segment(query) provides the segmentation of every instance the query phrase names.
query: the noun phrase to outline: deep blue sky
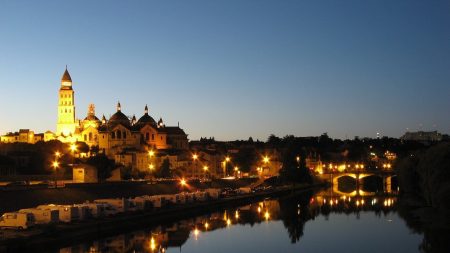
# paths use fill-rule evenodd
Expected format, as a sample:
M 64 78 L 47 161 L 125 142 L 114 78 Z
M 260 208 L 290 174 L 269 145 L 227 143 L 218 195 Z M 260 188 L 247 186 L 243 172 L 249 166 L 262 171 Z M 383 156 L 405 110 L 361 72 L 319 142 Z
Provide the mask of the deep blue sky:
M 347 1 L 231 0 L 219 1 L 28 1 L 0 1 L 0 134 L 22 128 L 30 128 L 39 132 L 56 129 L 57 93 L 66 63 L 73 80 L 76 93 L 77 116 L 84 119 L 89 103 L 96 103 L 98 117 L 113 115 L 118 99 L 127 115 L 142 116 L 145 104 L 149 105 L 151 115 L 156 119 L 162 116 L 167 125 L 176 125 L 178 120 L 191 139 L 212 135 L 221 140 L 245 139 L 250 136 L 264 140 L 272 133 L 281 136 L 292 134 L 300 136 L 319 135 L 324 132 L 335 138 L 352 138 L 356 135 L 374 137 L 378 131 L 383 135 L 398 137 L 407 130 L 437 130 L 450 133 L 450 1 L 399 0 Z

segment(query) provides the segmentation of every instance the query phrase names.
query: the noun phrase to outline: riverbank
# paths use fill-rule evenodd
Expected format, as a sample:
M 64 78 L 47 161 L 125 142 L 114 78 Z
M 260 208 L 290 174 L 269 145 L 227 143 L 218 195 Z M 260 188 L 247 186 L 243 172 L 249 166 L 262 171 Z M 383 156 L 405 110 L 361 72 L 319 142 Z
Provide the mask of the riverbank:
M 274 188 L 269 191 L 243 195 L 204 202 L 180 205 L 160 209 L 147 212 L 128 213 L 109 218 L 98 219 L 70 224 L 59 224 L 43 228 L 35 228 L 25 232 L 19 237 L 8 238 L 2 237 L 0 244 L 0 251 L 24 251 L 31 249 L 35 250 L 52 248 L 79 241 L 87 240 L 110 235 L 132 229 L 141 228 L 166 222 L 173 221 L 217 210 L 218 209 L 230 206 L 238 206 L 261 200 L 268 197 L 273 197 L 291 193 L 304 191 L 309 189 L 321 187 L 323 185 L 298 185 L 294 187 L 289 186 Z
M 164 181 L 152 183 L 144 181 L 126 181 L 122 182 L 115 182 L 96 184 L 67 184 L 66 187 L 56 189 L 50 188 L 13 190 L 0 190 L 0 215 L 3 213 L 50 203 L 55 204 L 67 204 L 82 203 L 86 201 L 92 201 L 96 199 L 109 198 L 130 198 L 143 195 L 172 194 L 182 191 L 178 181 Z M 217 180 L 207 183 L 201 183 L 197 181 L 188 182 L 190 186 L 195 189 L 214 188 L 224 188 L 226 187 L 237 188 L 248 185 L 257 180 L 255 179 L 242 179 L 240 180 Z

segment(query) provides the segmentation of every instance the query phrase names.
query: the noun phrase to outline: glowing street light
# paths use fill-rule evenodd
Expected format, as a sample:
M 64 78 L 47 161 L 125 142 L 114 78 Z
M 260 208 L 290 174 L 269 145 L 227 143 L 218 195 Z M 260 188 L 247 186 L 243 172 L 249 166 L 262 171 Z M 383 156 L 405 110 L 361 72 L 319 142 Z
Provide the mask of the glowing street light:
M 187 184 L 185 179 L 184 178 L 180 180 L 181 187 L 182 185 L 183 187 L 187 185 L 185 184 Z
M 204 226 L 206 230 L 210 227 L 209 226 L 208 222 L 205 222 Z
M 61 156 L 61 153 L 58 151 L 55 152 L 55 157 L 58 158 Z
M 207 177 L 207 171 L 209 170 L 208 166 L 204 165 L 206 166 L 203 166 L 204 176 L 205 180 Z
M 227 156 L 223 162 L 223 176 L 226 177 L 226 173 L 227 175 L 226 170 L 227 166 L 226 166 L 229 161 L 230 163 L 231 158 L 230 160 L 230 157 Z
M 192 157 L 194 164 L 193 168 L 192 169 L 192 178 L 197 170 L 197 168 L 196 164 L 198 163 L 196 163 L 198 159 L 198 155 L 197 154 L 193 154 Z
M 54 166 L 55 172 L 59 166 L 59 162 L 58 161 L 54 161 L 52 164 L 53 168 Z
M 55 174 L 54 180 L 55 188 L 57 188 L 57 170 L 59 166 L 59 162 L 55 160 L 52 164 L 52 166 L 54 169 L 54 176 Z
M 263 158 L 263 162 L 266 164 L 269 163 L 270 159 L 268 156 L 264 156 Z

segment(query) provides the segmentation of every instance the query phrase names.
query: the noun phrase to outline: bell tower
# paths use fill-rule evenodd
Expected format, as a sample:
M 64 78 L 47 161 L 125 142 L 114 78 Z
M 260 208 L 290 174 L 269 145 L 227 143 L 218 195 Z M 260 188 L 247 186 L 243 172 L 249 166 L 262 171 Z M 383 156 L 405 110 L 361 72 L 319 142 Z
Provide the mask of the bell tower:
M 75 114 L 74 91 L 72 88 L 72 80 L 66 66 L 65 71 L 61 79 L 61 86 L 59 92 L 58 115 L 57 127 L 56 136 L 69 136 L 75 134 L 76 125 Z

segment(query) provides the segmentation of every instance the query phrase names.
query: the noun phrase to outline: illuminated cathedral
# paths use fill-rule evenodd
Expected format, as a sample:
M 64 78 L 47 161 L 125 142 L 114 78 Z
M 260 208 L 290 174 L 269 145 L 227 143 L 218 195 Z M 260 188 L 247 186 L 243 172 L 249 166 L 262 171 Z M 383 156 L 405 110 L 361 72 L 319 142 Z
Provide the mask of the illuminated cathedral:
M 129 117 L 124 114 L 120 103 L 117 104 L 116 111 L 108 120 L 103 114 L 101 121 L 95 114 L 95 105 L 89 104 L 87 116 L 82 120 L 76 119 L 75 94 L 73 89 L 71 76 L 66 68 L 61 80 L 61 86 L 59 90 L 58 115 L 56 132 L 52 137 L 50 132 L 45 133 L 45 139 L 57 139 L 63 142 L 84 142 L 91 147 L 98 147 L 99 151 L 104 153 L 109 156 L 113 156 L 127 150 L 134 150 L 137 152 L 153 149 L 162 150 L 171 149 L 184 150 L 188 149 L 188 141 L 187 136 L 183 130 L 178 126 L 173 127 L 167 126 L 166 127 L 161 117 L 157 123 L 149 114 L 148 106 L 146 105 L 144 109 L 144 114 L 137 120 L 135 116 Z

